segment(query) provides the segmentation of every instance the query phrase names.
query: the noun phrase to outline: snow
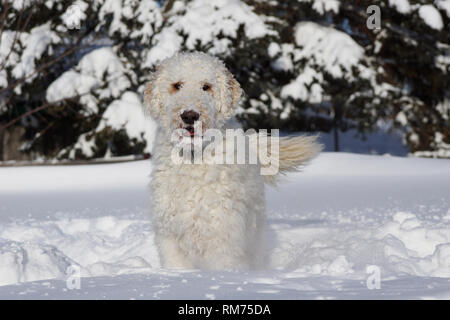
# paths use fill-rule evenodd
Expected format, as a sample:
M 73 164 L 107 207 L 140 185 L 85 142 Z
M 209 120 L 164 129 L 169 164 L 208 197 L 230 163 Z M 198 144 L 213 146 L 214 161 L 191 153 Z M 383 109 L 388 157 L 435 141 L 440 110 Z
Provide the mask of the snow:
M 377 156 L 324 152 L 302 173 L 289 174 L 276 190 L 268 186 L 267 268 L 263 270 L 239 272 L 210 272 L 195 270 L 161 270 L 153 238 L 154 234 L 147 210 L 148 200 L 147 186 L 152 165 L 150 160 L 106 165 L 15 167 L 0 168 L 0 298 L 5 299 L 118 299 L 303 299 L 347 299 L 450 298 L 450 166 L 448 160 Z M 66 273 L 69 266 L 79 266 L 81 270 L 81 288 L 70 290 L 66 285 Z M 369 266 L 379 267 L 381 278 L 380 289 L 368 290 L 367 283 Z
M 125 68 L 111 47 L 103 47 L 95 50 L 84 56 L 79 63 L 78 67 L 82 74 L 86 74 L 92 76 L 96 79 L 101 80 L 105 77 L 104 81 L 108 84 L 108 88 L 101 92 L 100 96 L 110 97 L 108 96 L 118 97 L 122 91 L 130 86 L 129 80 L 124 76 Z
M 14 51 L 18 48 L 17 41 L 16 42 L 13 49 L 14 38 L 18 35 L 17 32 L 12 31 L 8 30 L 3 30 L 0 35 L 0 88 L 5 88 L 8 86 L 8 82 L 6 68 L 16 65 L 19 61 L 19 55 Z M 1 112 L 1 106 L 0 109 Z
M 277 55 L 281 50 L 281 49 L 279 44 L 275 42 L 271 42 L 268 47 L 268 53 L 270 57 L 273 57 Z
M 36 60 L 40 59 L 50 44 L 59 42 L 61 40 L 53 30 L 52 32 L 50 22 L 34 28 L 28 33 L 25 32 L 20 34 L 21 43 L 26 47 L 23 51 L 18 63 L 15 66 L 12 71 L 13 76 L 17 79 L 27 77 L 31 77 L 26 81 L 30 82 L 33 78 L 32 75 L 35 71 L 36 65 Z
M 435 5 L 440 9 L 441 9 L 446 12 L 447 17 L 449 17 L 450 19 L 450 0 L 437 0 L 436 2 L 435 0 Z
M 0 36 L 0 66 L 2 66 L 2 75 L 0 75 L 0 82 L 5 83 L 0 85 L 0 87 L 4 86 L 5 88 L 7 85 L 6 71 L 4 68 L 16 65 L 19 61 L 19 55 L 15 51 L 18 46 L 16 41 L 13 49 L 14 38 L 17 36 L 17 32 L 12 31 L 8 30 L 3 30 Z
M 93 88 L 99 85 L 99 82 L 93 76 L 83 75 L 75 71 L 69 70 L 64 73 L 48 87 L 46 97 L 49 102 L 53 102 L 58 101 L 62 99 L 74 97 L 78 95 L 83 96 L 84 100 L 82 101 L 88 102 L 85 97 L 86 94 L 90 92 L 91 88 Z M 96 101 L 94 100 L 87 105 L 93 110 L 97 109 Z
M 333 28 L 323 26 L 313 22 L 299 22 L 295 28 L 295 41 L 298 47 L 294 48 L 292 45 L 284 44 L 279 48 L 272 46 L 268 48 L 270 55 L 274 55 L 278 53 L 276 49 L 281 50 L 281 55 L 275 62 L 273 67 L 278 70 L 291 70 L 293 66 L 293 62 L 304 62 L 305 65 L 301 73 L 292 81 L 281 89 L 281 97 L 286 99 L 290 97 L 297 100 L 306 101 L 310 103 L 319 103 L 325 100 L 323 86 L 324 80 L 324 72 L 326 72 L 334 78 L 344 78 L 350 81 L 355 79 L 353 71 L 356 67 L 361 78 L 368 79 L 373 83 L 377 94 L 385 93 L 389 88 L 383 88 L 375 83 L 375 79 L 374 72 L 360 62 L 366 60 L 364 49 L 347 34 Z M 324 67 L 319 69 L 317 66 Z M 292 61 L 290 57 L 294 57 Z
M 332 11 L 336 14 L 340 11 L 339 10 L 340 2 L 336 0 L 299 0 L 299 2 L 313 2 L 312 8 L 317 12 L 322 15 L 327 12 Z
M 116 100 L 110 105 L 102 116 L 102 118 L 95 132 L 99 132 L 105 128 L 110 127 L 118 131 L 123 128 L 126 131 L 128 136 L 131 139 L 143 140 L 147 142 L 146 148 L 146 152 L 150 153 L 152 149 L 152 144 L 156 131 L 156 123 L 148 117 L 145 117 L 142 103 L 140 97 L 133 92 L 128 91 L 123 94 L 120 100 Z
M 7 74 L 5 70 L 0 70 L 0 88 L 4 88 L 8 86 Z M 0 110 L 1 112 L 1 108 L 0 106 Z
M 444 74 L 447 74 L 450 67 L 450 45 L 442 44 L 443 43 L 438 43 L 438 47 L 440 47 L 444 50 L 444 54 L 436 56 L 435 61 L 437 67 L 442 70 Z
M 182 39 L 175 31 L 166 28 L 162 30 L 162 32 L 155 36 L 157 44 L 152 47 L 148 52 L 144 66 L 148 66 L 149 67 L 156 64 L 164 59 L 169 57 L 176 53 L 180 48 L 182 43 Z
M 89 5 L 85 2 L 80 0 L 77 0 L 67 8 L 67 9 L 61 16 L 62 21 L 63 21 L 65 26 L 69 29 L 73 29 L 75 28 L 80 29 L 81 25 L 81 22 L 86 19 L 86 15 L 85 13 Z
M 24 9 L 28 8 L 33 2 L 32 0 L 8 0 L 12 5 L 13 8 L 18 11 Z
M 122 6 L 122 3 L 120 1 L 110 0 L 106 0 L 103 4 L 100 10 L 99 15 L 100 21 L 105 21 L 107 15 L 111 14 L 112 18 L 111 25 L 109 29 L 109 35 L 112 36 L 115 32 L 119 32 L 121 34 L 126 34 L 129 30 L 125 23 L 121 21 L 122 16 L 128 19 L 132 17 L 132 14 L 130 6 Z
M 336 0 L 315 0 L 313 5 L 313 9 L 317 11 L 318 13 L 323 14 L 328 11 L 333 11 L 336 15 L 339 11 L 340 2 Z
M 79 150 L 87 157 L 93 157 L 94 155 L 94 151 L 93 151 L 96 145 L 95 142 L 95 138 L 91 137 L 92 136 L 88 133 L 85 133 L 81 134 L 76 142 L 71 149 L 69 155 L 69 159 L 75 159 L 76 154 L 77 150 Z M 61 150 L 58 156 L 61 156 L 68 150 L 64 149 L 62 150 Z
M 99 18 L 102 23 L 103 24 L 97 27 L 99 28 L 108 20 L 107 16 L 111 15 L 112 19 L 108 31 L 109 35 L 119 34 L 123 36 L 128 36 L 134 39 L 136 38 L 140 38 L 140 42 L 145 45 L 148 45 L 148 41 L 156 30 L 162 25 L 162 16 L 156 0 L 131 1 L 123 2 L 115 0 L 107 0 L 101 2 L 101 7 L 99 13 Z M 141 25 L 137 28 L 130 28 L 130 21 L 136 21 Z
M 317 63 L 324 66 L 327 71 L 336 78 L 344 76 L 342 69 L 347 73 L 350 73 L 352 67 L 358 65 L 364 54 L 364 49 L 345 33 L 329 27 L 325 27 L 313 22 L 299 22 L 295 29 L 295 40 L 298 46 L 303 47 L 298 58 L 305 58 L 314 57 Z
M 441 115 L 445 120 L 449 121 L 450 119 L 450 99 L 445 99 L 445 100 L 437 104 L 436 109 Z
M 80 61 L 74 70 L 70 70 L 65 72 L 49 86 L 46 93 L 46 97 L 49 102 L 52 102 L 81 95 L 80 101 L 87 106 L 91 112 L 96 112 L 98 107 L 96 98 L 91 94 L 91 90 L 95 89 L 100 98 L 105 97 L 120 97 L 121 93 L 130 86 L 130 82 L 125 75 L 125 68 L 111 47 L 104 47 L 94 50 L 85 55 Z
M 397 11 L 403 14 L 407 14 L 411 12 L 412 9 L 410 4 L 408 0 L 389 0 L 389 4 L 391 7 L 395 7 Z
M 228 52 L 228 48 L 232 45 L 228 38 L 236 38 L 239 27 L 243 26 L 245 34 L 249 39 L 260 38 L 269 35 L 275 35 L 275 32 L 265 23 L 264 19 L 253 12 L 251 7 L 239 0 L 195 0 L 188 3 L 185 8 L 178 8 L 177 12 L 185 12 L 180 15 L 172 15 L 168 20 L 169 27 L 165 28 L 162 33 L 155 35 L 153 42 L 154 46 L 149 50 L 145 65 L 150 67 L 154 65 L 158 62 L 172 55 L 181 48 L 182 38 L 181 34 L 186 35 L 186 40 L 185 44 L 188 50 L 195 50 L 199 44 L 204 46 L 211 42 L 213 47 L 209 49 L 209 53 L 214 54 L 220 54 Z
M 135 93 L 127 90 L 119 99 L 113 101 L 106 109 L 101 118 L 97 127 L 92 131 L 82 134 L 71 148 L 69 155 L 69 159 L 74 159 L 78 150 L 85 156 L 90 157 L 94 156 L 94 152 L 97 147 L 95 135 L 107 128 L 113 129 L 115 132 L 122 130 L 126 132 L 129 139 L 136 139 L 137 142 L 145 142 L 146 146 L 143 152 L 152 153 L 153 142 L 156 131 L 156 124 L 152 119 L 145 115 L 144 108 L 140 96 Z M 64 149 L 60 153 L 61 156 L 68 150 Z M 109 148 L 105 156 L 108 157 Z
M 422 5 L 419 9 L 418 14 L 419 12 L 419 15 L 424 21 L 429 26 L 434 29 L 441 30 L 443 29 L 443 21 L 441 16 L 438 10 L 432 5 Z
M 130 36 L 133 38 L 142 37 L 141 43 L 148 44 L 150 38 L 162 24 L 162 17 L 158 5 L 155 1 L 151 0 L 146 0 L 144 1 L 140 1 L 137 10 L 138 14 L 137 21 L 143 25 L 137 30 L 133 30 Z
M 322 101 L 322 97 L 323 89 L 319 84 L 323 82 L 323 78 L 322 74 L 318 73 L 313 69 L 309 67 L 305 67 L 304 71 L 292 82 L 282 88 L 281 93 L 282 98 L 292 97 L 293 99 L 297 99 L 310 102 L 311 103 L 319 103 Z
M 443 133 L 439 132 L 435 132 L 433 139 L 434 150 L 430 151 L 417 151 L 413 153 L 414 156 L 427 157 L 446 158 L 450 158 L 450 144 L 445 142 Z M 445 99 L 433 107 L 440 115 L 443 119 L 448 121 L 450 114 L 450 99 Z M 417 145 L 419 142 L 419 137 L 416 135 L 414 138 Z
M 292 60 L 290 56 L 290 55 L 295 53 L 294 46 L 291 44 L 282 44 L 281 47 L 277 44 L 275 43 L 271 43 L 268 48 L 268 50 L 269 56 L 273 57 L 274 56 L 281 52 L 281 54 L 272 64 L 272 68 L 273 66 L 274 70 L 293 71 L 294 67 Z

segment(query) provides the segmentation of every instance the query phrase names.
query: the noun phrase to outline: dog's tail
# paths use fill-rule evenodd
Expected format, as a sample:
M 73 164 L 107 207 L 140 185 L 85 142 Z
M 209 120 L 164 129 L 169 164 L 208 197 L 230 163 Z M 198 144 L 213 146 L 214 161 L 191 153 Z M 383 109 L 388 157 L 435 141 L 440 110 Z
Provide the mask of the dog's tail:
M 280 177 L 288 172 L 299 171 L 311 160 L 321 152 L 323 146 L 317 142 L 318 136 L 289 136 L 287 137 L 280 137 L 279 139 L 278 158 L 276 155 L 271 159 L 278 159 L 278 173 L 273 175 L 264 175 L 264 181 L 269 184 L 276 185 Z M 262 168 L 268 167 L 273 164 L 263 165 L 262 163 Z M 268 150 L 270 154 L 271 149 L 269 146 Z

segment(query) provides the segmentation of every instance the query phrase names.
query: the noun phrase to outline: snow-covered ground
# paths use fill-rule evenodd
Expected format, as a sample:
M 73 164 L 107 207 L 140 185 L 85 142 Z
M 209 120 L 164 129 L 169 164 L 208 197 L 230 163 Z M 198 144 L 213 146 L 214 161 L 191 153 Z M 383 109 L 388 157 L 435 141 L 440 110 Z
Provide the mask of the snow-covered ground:
M 266 270 L 241 272 L 207 272 L 196 270 L 175 271 L 161 269 L 153 240 L 153 232 L 147 209 L 147 190 L 151 161 L 143 161 L 108 165 L 0 168 L 0 299 L 100 299 L 104 298 L 163 299 L 354 299 L 432 298 L 450 299 L 450 160 L 443 160 L 361 155 L 345 153 L 323 153 L 302 173 L 291 174 L 277 189 L 267 188 L 268 207 L 267 266 Z M 65 274 L 69 266 L 81 266 L 80 289 L 68 289 Z M 368 289 L 367 281 L 374 286 L 379 271 L 381 289 Z

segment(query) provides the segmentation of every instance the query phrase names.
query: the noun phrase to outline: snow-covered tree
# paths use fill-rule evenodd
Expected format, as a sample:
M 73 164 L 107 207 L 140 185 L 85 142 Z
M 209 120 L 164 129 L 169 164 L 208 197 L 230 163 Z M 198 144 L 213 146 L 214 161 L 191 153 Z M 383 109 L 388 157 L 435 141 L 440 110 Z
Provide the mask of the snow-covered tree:
M 22 150 L 51 158 L 86 158 L 130 154 L 140 154 L 150 151 L 153 126 L 143 118 L 141 99 L 138 91 L 141 54 L 161 21 L 160 9 L 155 1 L 130 1 L 101 0 L 97 1 L 26 1 L 6 1 L 1 11 L 7 18 L 2 36 L 2 59 L 5 66 L 0 72 L 1 98 L 0 121 L 4 124 L 19 119 L 17 123 L 26 128 Z
M 274 121 L 270 112 L 265 112 L 266 116 L 261 116 L 261 112 L 252 112 L 258 121 L 263 118 L 280 126 L 286 125 L 293 130 L 321 130 L 357 128 L 362 132 L 378 129 L 379 124 L 400 127 L 405 133 L 405 141 L 412 152 L 427 150 L 419 155 L 444 155 L 441 149 L 450 142 L 448 119 L 440 112 L 449 94 L 449 13 L 450 1 L 415 1 L 401 0 L 379 1 L 354 1 L 290 0 L 281 2 L 270 2 L 252 1 L 258 11 L 274 18 L 274 28 L 278 34 L 277 40 L 267 48 L 271 57 L 275 57 L 270 74 L 275 75 L 281 70 L 285 76 L 271 78 L 279 80 L 271 92 L 265 91 L 260 98 L 250 99 L 248 111 L 254 109 L 278 111 L 272 115 L 282 121 Z M 372 5 L 377 5 L 381 13 L 381 29 L 368 29 L 366 22 L 370 15 L 366 9 Z
M 334 131 L 337 140 L 339 131 L 355 128 L 363 133 L 378 129 L 380 125 L 401 129 L 412 153 L 422 156 L 448 157 L 450 141 L 449 110 L 449 30 L 450 0 L 423 1 L 401 0 L 378 1 L 296 0 L 275 1 L 263 0 L 141 0 L 21 0 L 2 0 L 0 12 L 0 156 L 5 136 L 19 128 L 22 152 L 37 157 L 78 159 L 148 153 L 151 149 L 154 124 L 143 117 L 141 97 L 145 85 L 158 62 L 180 50 L 200 50 L 221 57 L 242 85 L 245 95 L 238 111 L 238 117 L 246 127 L 304 131 Z M 367 28 L 367 7 L 377 4 L 381 11 L 380 29 Z

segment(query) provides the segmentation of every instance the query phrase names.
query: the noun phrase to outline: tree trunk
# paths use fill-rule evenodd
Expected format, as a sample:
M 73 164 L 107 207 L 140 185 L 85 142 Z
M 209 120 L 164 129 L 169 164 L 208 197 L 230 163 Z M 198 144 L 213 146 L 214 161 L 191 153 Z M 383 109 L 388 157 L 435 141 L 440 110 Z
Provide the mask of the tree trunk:
M 339 100 L 334 106 L 334 117 L 333 121 L 334 141 L 334 146 L 335 152 L 339 152 L 340 151 L 339 140 L 339 130 L 341 126 L 342 120 L 343 110 L 343 106 L 342 104 Z
M 18 126 L 11 126 L 5 130 L 1 130 L 0 135 L 0 157 L 1 161 L 5 161 L 14 160 L 18 161 L 23 160 L 31 160 L 31 155 L 21 152 L 20 149 L 23 142 L 23 137 L 25 133 L 25 128 Z
M 3 158 L 3 152 L 4 138 L 4 134 L 5 130 L 2 129 L 4 128 L 0 128 L 0 161 L 4 161 Z
M 334 150 L 335 152 L 339 152 L 339 135 L 338 130 L 339 132 L 339 128 L 337 124 L 338 123 L 335 123 L 334 128 Z

